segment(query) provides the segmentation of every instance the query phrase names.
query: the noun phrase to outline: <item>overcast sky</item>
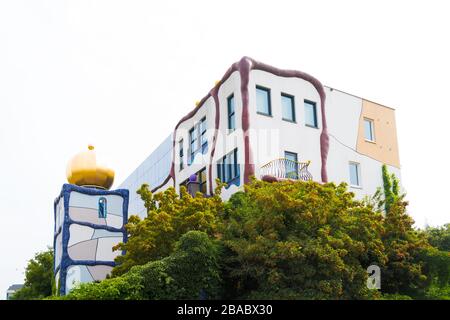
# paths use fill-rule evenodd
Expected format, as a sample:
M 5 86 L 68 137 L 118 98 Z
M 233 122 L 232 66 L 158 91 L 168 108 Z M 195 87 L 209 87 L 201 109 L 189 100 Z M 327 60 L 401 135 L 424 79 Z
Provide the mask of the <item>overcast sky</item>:
M 65 169 L 68 159 L 91 143 L 107 163 L 116 170 L 115 187 L 127 177 L 172 130 L 177 121 L 194 107 L 196 101 L 202 98 L 233 62 L 245 55 L 280 68 L 296 69 L 312 74 L 324 84 L 396 108 L 403 185 L 410 203 L 409 211 L 419 225 L 440 225 L 450 221 L 448 200 L 449 162 L 449 125 L 450 25 L 448 1 L 242 1 L 111 1 L 41 1 L 0 0 L 0 298 L 4 298 L 6 289 L 10 284 L 23 282 L 25 264 L 34 254 L 52 244 L 53 228 L 53 201 L 65 181 Z

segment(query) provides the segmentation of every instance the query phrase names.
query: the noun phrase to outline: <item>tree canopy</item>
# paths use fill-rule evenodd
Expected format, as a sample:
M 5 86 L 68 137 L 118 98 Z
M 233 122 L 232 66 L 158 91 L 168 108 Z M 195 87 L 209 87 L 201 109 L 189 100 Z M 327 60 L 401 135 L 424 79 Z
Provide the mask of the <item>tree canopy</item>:
M 52 292 L 52 286 L 54 282 L 53 269 L 53 248 L 48 248 L 47 250 L 36 254 L 34 258 L 29 261 L 25 271 L 25 281 L 24 286 L 13 295 L 12 299 L 19 300 L 23 300 L 40 299 L 46 297 L 51 296 Z

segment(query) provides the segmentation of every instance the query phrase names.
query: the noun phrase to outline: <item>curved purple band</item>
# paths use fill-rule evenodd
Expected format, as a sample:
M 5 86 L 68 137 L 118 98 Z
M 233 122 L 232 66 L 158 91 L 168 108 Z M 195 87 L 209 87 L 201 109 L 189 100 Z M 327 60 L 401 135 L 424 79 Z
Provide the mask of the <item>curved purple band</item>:
M 231 75 L 235 70 L 240 73 L 241 82 L 242 112 L 242 126 L 244 142 L 244 154 L 245 158 L 244 171 L 244 183 L 248 183 L 250 178 L 255 172 L 253 160 L 253 156 L 249 139 L 250 118 L 249 113 L 249 91 L 248 87 L 250 72 L 252 70 L 259 70 L 268 72 L 281 77 L 294 77 L 299 78 L 311 83 L 318 92 L 320 97 L 321 116 L 322 124 L 322 131 L 320 137 L 321 165 L 321 178 L 322 182 L 328 182 L 327 170 L 326 167 L 329 148 L 329 137 L 327 129 L 325 106 L 326 95 L 323 86 L 319 80 L 308 74 L 300 71 L 279 69 L 274 67 L 257 61 L 249 57 L 244 56 L 240 61 L 233 64 L 227 71 L 222 78 L 199 103 L 196 108 L 191 111 L 179 121 L 175 127 L 173 137 L 173 151 L 172 162 L 169 176 L 164 181 L 162 184 L 152 189 L 153 192 L 167 183 L 172 177 L 174 186 L 176 185 L 175 174 L 175 142 L 176 131 L 183 122 L 193 117 L 206 101 L 209 97 L 213 97 L 216 111 L 214 133 L 208 171 L 209 173 L 209 190 L 211 194 L 213 193 L 212 180 L 212 165 L 220 122 L 220 108 L 218 96 L 218 92 L 220 87 Z

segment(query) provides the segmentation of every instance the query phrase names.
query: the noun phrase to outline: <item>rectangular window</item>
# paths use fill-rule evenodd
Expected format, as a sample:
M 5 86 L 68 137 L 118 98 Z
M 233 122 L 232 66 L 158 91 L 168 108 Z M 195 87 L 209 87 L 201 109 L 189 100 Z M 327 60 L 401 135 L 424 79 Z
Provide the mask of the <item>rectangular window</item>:
M 182 138 L 179 142 L 179 162 L 180 160 L 179 169 L 180 171 L 183 170 L 184 166 L 184 155 L 183 144 L 183 140 Z
M 202 151 L 203 153 L 207 145 L 207 141 L 206 130 L 207 130 L 206 117 L 205 117 L 201 120 L 200 125 L 200 138 Z
M 207 190 L 206 183 L 207 179 L 206 178 L 206 167 L 196 173 L 197 179 L 198 184 L 199 182 L 199 190 L 204 194 L 206 194 Z M 180 189 L 183 185 L 187 189 L 189 181 L 189 178 L 180 183 Z
M 233 94 L 227 98 L 228 112 L 228 128 L 231 132 L 232 131 L 235 129 L 235 107 L 234 96 Z
M 194 128 L 190 129 L 189 133 L 190 145 L 190 152 L 189 163 L 192 163 L 193 159 L 194 159 L 195 153 L 197 149 L 197 135 L 195 130 L 195 126 Z
M 238 161 L 237 149 L 235 149 L 226 155 L 218 162 L 217 167 L 217 174 L 219 179 L 223 182 L 227 183 L 232 180 L 240 176 L 240 170 L 239 166 Z
M 375 141 L 374 130 L 374 121 L 370 119 L 364 118 L 364 124 L 365 140 L 373 142 Z
M 257 112 L 260 114 L 271 116 L 271 108 L 270 89 L 265 88 L 260 86 L 256 86 L 256 100 Z
M 295 110 L 294 97 L 290 95 L 284 94 L 282 92 L 281 96 L 282 112 L 282 119 L 288 121 L 295 122 Z
M 196 174 L 197 176 L 197 181 L 199 182 L 200 188 L 200 192 L 203 192 L 201 193 L 206 194 L 207 193 L 207 189 L 206 182 L 207 181 L 206 176 L 206 167 L 202 169 Z
M 204 152 L 207 146 L 207 139 L 206 132 L 207 128 L 206 121 L 206 117 L 204 117 L 199 122 L 195 124 L 193 128 L 190 129 L 189 134 L 190 145 L 189 160 L 189 164 L 191 164 L 197 152 L 201 150 Z
M 354 162 L 350 162 L 349 165 L 350 181 L 350 185 L 355 186 L 360 186 L 360 168 L 359 164 Z
M 317 103 L 306 100 L 304 100 L 305 114 L 305 125 L 310 126 L 316 128 L 318 127 L 317 120 L 316 104 Z
M 297 153 L 296 153 L 285 151 L 285 160 L 286 158 L 285 165 L 285 172 L 286 178 L 291 179 L 298 179 L 298 160 Z

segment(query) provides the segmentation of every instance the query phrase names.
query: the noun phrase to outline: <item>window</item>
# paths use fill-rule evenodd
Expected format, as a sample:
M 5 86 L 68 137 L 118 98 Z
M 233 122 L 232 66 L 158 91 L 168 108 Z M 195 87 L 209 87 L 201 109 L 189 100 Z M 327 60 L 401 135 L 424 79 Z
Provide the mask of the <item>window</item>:
M 235 129 L 235 107 L 234 96 L 233 94 L 227 98 L 228 112 L 228 128 L 231 132 L 232 131 Z
M 304 101 L 305 113 L 305 125 L 310 126 L 316 128 L 318 127 L 317 120 L 316 104 L 313 102 L 306 100 Z
M 207 193 L 206 182 L 207 181 L 206 176 L 206 167 L 205 167 L 196 173 L 197 179 L 198 184 L 199 182 L 199 190 L 204 194 L 206 194 Z M 180 190 L 183 185 L 187 189 L 189 181 L 189 178 L 180 183 Z
M 350 162 L 349 164 L 350 180 L 350 185 L 355 186 L 360 186 L 360 168 L 359 164 L 354 162 Z
M 365 140 L 372 142 L 376 141 L 375 140 L 374 131 L 374 124 L 373 120 L 365 118 L 364 119 L 364 128 Z
M 190 148 L 189 164 L 191 164 L 197 152 L 199 152 L 201 149 L 203 153 L 206 150 L 207 144 L 206 129 L 207 131 L 206 122 L 206 117 L 205 117 L 199 121 L 201 122 L 196 123 L 193 128 L 191 128 L 189 132 Z
M 189 163 L 192 163 L 193 160 L 197 149 L 197 135 L 195 130 L 195 126 L 194 128 L 190 129 L 189 133 L 190 141 L 190 159 Z
M 271 116 L 271 112 L 270 93 L 270 89 L 264 88 L 265 87 L 256 86 L 256 98 L 257 112 L 260 114 Z
M 187 185 L 189 181 L 189 178 L 185 180 L 181 183 L 180 182 L 179 188 L 180 186 L 180 190 L 183 185 L 187 190 Z
M 206 183 L 206 167 L 197 172 L 197 180 L 199 183 L 200 187 L 200 191 L 204 194 L 208 193 L 207 192 Z
M 231 152 L 226 155 L 218 162 L 217 167 L 217 174 L 219 179 L 223 182 L 227 183 L 236 178 L 240 176 L 240 168 L 238 162 L 237 148 Z
M 205 151 L 207 144 L 206 129 L 207 131 L 206 121 L 206 117 L 205 117 L 201 120 L 200 125 L 200 139 L 202 151 L 203 152 Z
M 184 155 L 183 144 L 183 140 L 182 138 L 179 142 L 179 161 L 180 159 L 179 169 L 180 171 L 183 170 L 184 166 Z
M 295 122 L 295 110 L 294 97 L 286 94 L 281 93 L 281 97 L 282 111 L 282 116 L 283 120 L 294 122 Z
M 288 161 L 285 161 L 285 170 L 286 178 L 291 179 L 298 179 L 298 160 L 297 153 L 296 153 L 285 151 L 285 159 Z
M 100 197 L 98 201 L 98 217 L 101 218 L 106 218 L 107 214 L 107 199 L 104 197 Z

